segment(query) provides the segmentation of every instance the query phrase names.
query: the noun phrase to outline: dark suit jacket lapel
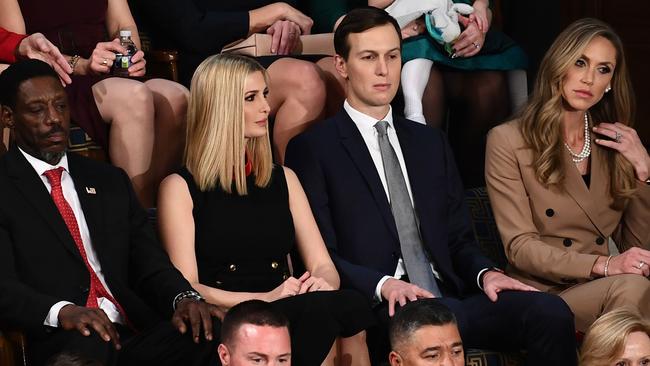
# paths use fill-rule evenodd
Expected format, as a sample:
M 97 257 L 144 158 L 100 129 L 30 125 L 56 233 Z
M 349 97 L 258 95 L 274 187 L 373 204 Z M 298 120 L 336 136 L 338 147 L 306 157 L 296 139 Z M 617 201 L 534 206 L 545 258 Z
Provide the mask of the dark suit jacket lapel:
M 394 124 L 404 159 L 408 176 L 416 214 L 420 222 L 432 222 L 430 217 L 425 217 L 428 210 L 418 210 L 417 202 L 424 202 L 418 198 L 427 191 L 428 187 L 422 187 L 423 182 L 430 182 L 425 175 L 430 174 L 431 167 L 426 166 L 426 160 L 421 158 L 422 149 L 418 149 L 417 142 L 409 129 L 407 129 L 399 118 L 394 117 Z
M 346 112 L 342 110 L 335 119 L 338 129 L 342 144 L 366 181 L 371 192 L 385 221 L 394 237 L 398 238 L 397 230 L 387 197 L 376 168 L 361 134 L 354 123 Z
M 75 189 L 77 193 L 91 237 L 93 249 L 99 254 L 104 247 L 102 243 L 104 239 L 104 214 L 102 202 L 104 198 L 103 192 L 97 180 L 93 175 L 89 174 L 80 161 L 80 157 L 73 154 L 68 154 L 68 158 L 70 173 L 73 178 Z M 102 268 L 106 267 L 102 262 Z M 101 259 L 102 255 L 97 255 Z
M 7 160 L 8 174 L 13 179 L 17 189 L 24 195 L 25 201 L 32 205 L 38 214 L 49 224 L 64 247 L 80 260 L 82 260 L 80 254 L 68 229 L 44 184 L 33 168 L 16 147 L 13 147 L 7 154 L 9 155 Z

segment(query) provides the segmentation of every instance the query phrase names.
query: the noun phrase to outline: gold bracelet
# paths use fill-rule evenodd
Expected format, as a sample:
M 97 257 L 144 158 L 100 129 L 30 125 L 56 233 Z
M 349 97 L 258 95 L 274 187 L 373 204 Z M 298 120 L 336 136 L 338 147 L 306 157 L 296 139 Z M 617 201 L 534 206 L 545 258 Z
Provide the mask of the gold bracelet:
M 68 63 L 71 68 L 74 74 L 74 71 L 75 67 L 78 62 L 80 58 L 80 56 L 79 55 L 75 55 L 73 56 L 72 56 L 68 62 Z

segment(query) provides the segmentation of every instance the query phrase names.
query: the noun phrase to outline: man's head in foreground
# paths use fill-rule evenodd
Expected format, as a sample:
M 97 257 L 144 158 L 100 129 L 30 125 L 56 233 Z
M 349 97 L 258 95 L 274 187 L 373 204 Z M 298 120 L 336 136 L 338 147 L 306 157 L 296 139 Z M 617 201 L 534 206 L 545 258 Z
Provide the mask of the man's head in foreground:
M 221 343 L 218 348 L 218 353 L 223 366 L 262 365 L 281 365 L 286 366 L 291 364 L 291 346 L 287 319 L 268 303 L 257 300 L 253 300 L 240 303 L 229 310 L 223 322 L 221 332 Z
M 464 366 L 464 352 L 462 342 L 454 314 L 444 305 L 435 300 L 420 300 L 408 303 L 399 310 L 391 320 L 389 331 L 390 340 L 392 349 L 389 355 L 390 366 L 442 365 L 449 366 Z

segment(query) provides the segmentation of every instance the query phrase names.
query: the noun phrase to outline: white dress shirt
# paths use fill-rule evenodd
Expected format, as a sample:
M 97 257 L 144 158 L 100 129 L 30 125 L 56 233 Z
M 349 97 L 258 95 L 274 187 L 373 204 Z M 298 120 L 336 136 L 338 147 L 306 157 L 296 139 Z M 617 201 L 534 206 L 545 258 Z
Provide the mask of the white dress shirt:
M 394 127 L 392 113 L 392 107 L 390 107 L 386 116 L 379 120 L 373 117 L 367 115 L 353 108 L 346 99 L 344 103 L 344 109 L 348 114 L 358 129 L 364 141 L 374 163 L 386 194 L 387 199 L 390 201 L 388 186 L 378 141 L 378 133 L 374 126 L 378 122 L 382 120 L 388 122 L 387 132 L 389 141 L 397 156 L 407 188 L 412 205 L 414 205 L 407 168 L 397 134 Z M 398 260 L 397 266 L 393 276 L 385 276 L 377 283 L 375 291 L 375 301 L 380 302 L 382 298 L 381 289 L 384 283 L 391 278 L 399 279 L 406 274 L 405 266 L 401 256 Z M 442 281 L 441 277 L 435 269 L 433 263 L 430 263 L 432 271 L 437 281 Z M 482 273 L 488 269 L 484 269 L 477 275 L 477 284 L 480 288 L 479 280 Z
M 87 224 L 72 178 L 69 173 L 68 162 L 66 154 L 62 157 L 58 164 L 52 165 L 34 157 L 19 149 L 20 151 L 34 169 L 41 179 L 47 190 L 51 193 L 51 186 L 48 179 L 44 174 L 46 171 L 60 167 L 64 168 L 61 178 L 62 191 L 64 196 L 74 213 L 80 232 L 84 248 L 90 265 L 97 275 L 99 279 L 109 293 L 113 295 L 105 281 L 102 270 L 95 251 L 92 246 L 92 242 Z M 124 324 L 124 319 L 115 305 L 106 298 L 101 297 L 97 299 L 99 308 L 103 310 L 112 322 Z M 55 327 L 59 326 L 58 316 L 60 309 L 66 305 L 74 303 L 67 301 L 60 301 L 52 306 L 44 321 L 44 325 Z

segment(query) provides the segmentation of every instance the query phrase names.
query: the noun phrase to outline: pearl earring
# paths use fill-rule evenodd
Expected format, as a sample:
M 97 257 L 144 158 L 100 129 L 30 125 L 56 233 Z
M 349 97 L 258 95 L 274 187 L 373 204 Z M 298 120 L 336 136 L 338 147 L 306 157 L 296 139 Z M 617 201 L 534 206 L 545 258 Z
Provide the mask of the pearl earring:
M 606 90 L 605 88 L 605 93 L 609 93 L 607 92 L 611 91 L 611 86 L 607 86 Z

